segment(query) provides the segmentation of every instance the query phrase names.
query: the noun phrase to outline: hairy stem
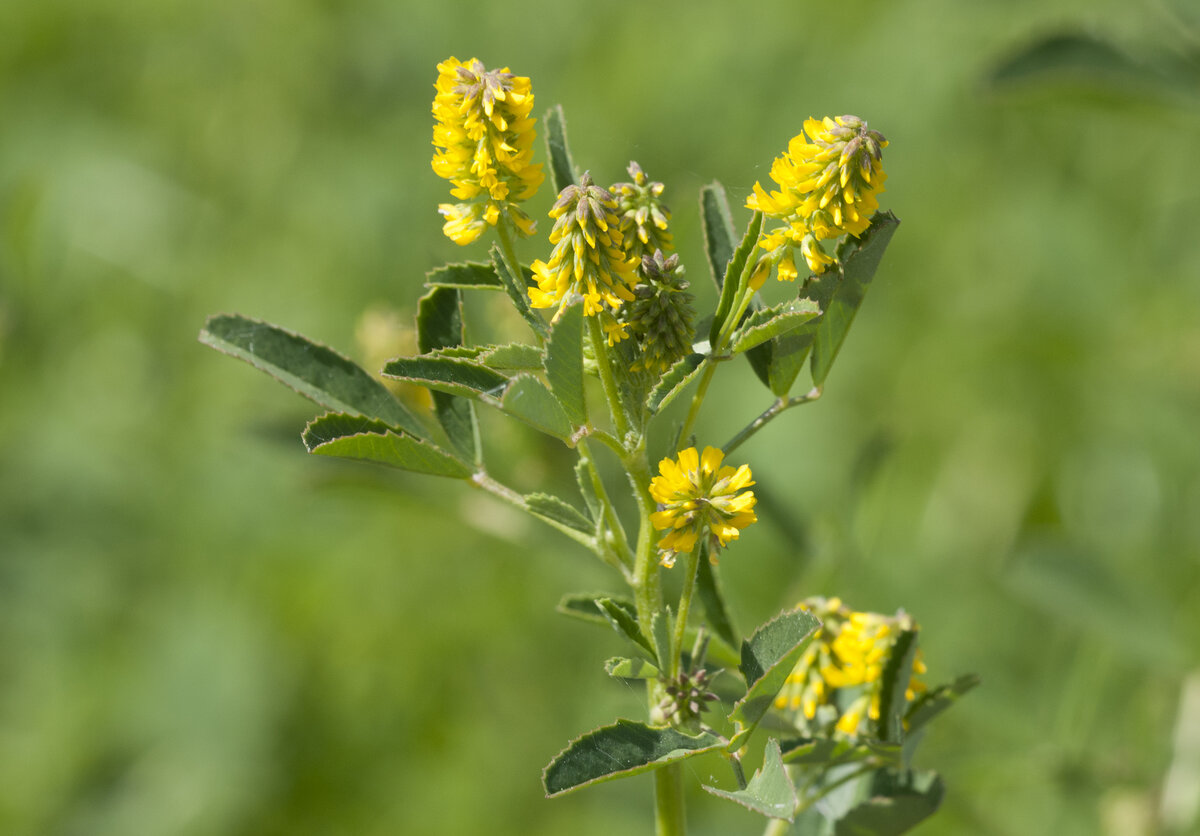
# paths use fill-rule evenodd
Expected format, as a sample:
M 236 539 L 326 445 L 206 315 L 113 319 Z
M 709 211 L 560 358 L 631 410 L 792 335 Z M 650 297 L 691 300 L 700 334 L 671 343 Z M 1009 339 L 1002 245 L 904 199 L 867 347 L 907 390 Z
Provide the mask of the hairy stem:
M 682 647 L 697 573 L 700 548 L 699 545 L 684 557 L 684 580 L 679 601 L 675 627 L 671 644 L 670 677 L 676 677 L 680 674 L 682 665 L 681 658 Z
M 623 440 L 628 433 L 629 427 L 627 416 L 613 373 L 606 339 L 603 335 L 598 316 L 586 317 L 588 324 L 589 334 L 606 399 L 612 416 L 615 430 L 619 439 Z
M 819 387 L 814 387 L 810 392 L 802 396 L 796 396 L 789 399 L 780 398 L 766 410 L 740 431 L 721 449 L 727 455 L 759 431 L 768 423 L 780 414 L 791 407 L 817 400 L 821 397 L 822 391 Z

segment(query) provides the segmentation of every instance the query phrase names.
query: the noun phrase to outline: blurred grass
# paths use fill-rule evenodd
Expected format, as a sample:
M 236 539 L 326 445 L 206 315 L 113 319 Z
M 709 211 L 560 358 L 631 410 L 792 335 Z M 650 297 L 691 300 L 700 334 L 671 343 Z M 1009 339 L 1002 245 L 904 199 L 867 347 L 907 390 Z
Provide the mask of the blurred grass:
M 599 671 L 617 641 L 553 615 L 562 592 L 615 587 L 579 550 L 459 486 L 305 458 L 298 433 L 313 409 L 291 393 L 194 342 L 206 314 L 231 310 L 271 320 L 352 353 L 358 315 L 378 303 L 412 311 L 426 269 L 464 254 L 439 235 L 444 187 L 428 169 L 431 89 L 437 60 L 475 56 L 532 77 L 540 109 L 563 102 L 576 158 L 602 181 L 618 180 L 631 156 L 665 183 L 694 287 L 707 290 L 694 206 L 698 186 L 716 176 L 739 202 L 808 115 L 856 112 L 889 136 L 887 206 L 904 221 L 820 403 L 789 414 L 744 447 L 772 514 L 722 562 L 734 612 L 744 629 L 806 594 L 839 593 L 856 606 L 915 613 L 934 681 L 977 670 L 985 685 L 930 731 L 921 759 L 947 776 L 948 800 L 923 834 L 1146 833 L 1169 767 L 1179 686 L 1200 663 L 1200 382 L 1200 255 L 1193 232 L 1200 215 L 1197 19 L 1183 2 L 853 3 L 471 4 L 49 0 L 0 5 L 0 832 L 19 834 L 605 833 L 647 826 L 649 789 L 637 781 L 544 802 L 538 771 L 569 737 L 640 706 Z M 699 435 L 726 439 L 768 401 L 751 374 L 721 373 Z M 511 453 L 498 465 L 525 487 L 543 484 L 565 459 L 542 439 L 489 422 Z M 758 832 L 752 815 L 696 797 L 696 833 Z

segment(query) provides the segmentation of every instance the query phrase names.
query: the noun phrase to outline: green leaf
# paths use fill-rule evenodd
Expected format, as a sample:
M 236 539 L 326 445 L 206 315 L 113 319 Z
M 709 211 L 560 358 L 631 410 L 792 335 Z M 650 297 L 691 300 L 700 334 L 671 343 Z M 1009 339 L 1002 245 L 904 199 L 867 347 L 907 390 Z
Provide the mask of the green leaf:
M 653 646 L 641 630 L 637 621 L 636 613 L 631 614 L 626 608 L 609 598 L 599 598 L 594 602 L 602 615 L 618 633 L 631 641 L 641 650 L 645 652 L 650 660 L 661 667 L 661 661 Z
M 383 371 L 385 377 L 413 382 L 439 392 L 469 397 L 485 395 L 495 398 L 501 395 L 510 379 L 491 369 L 470 360 L 433 356 L 400 357 L 388 362 Z
M 549 386 L 573 426 L 583 425 L 587 420 L 583 378 L 583 304 L 580 302 L 561 309 L 552 323 L 544 359 L 546 376 Z
M 726 269 L 720 300 L 710 330 L 709 341 L 714 344 L 725 322 L 732 315 L 733 302 L 738 290 L 738 281 L 757 243 L 763 222 L 763 214 L 756 210 L 741 241 Z
M 542 493 L 533 493 L 524 497 L 525 505 L 531 512 L 540 517 L 557 522 L 585 534 L 591 535 L 595 533 L 597 527 L 584 514 L 572 505 L 553 495 Z
M 762 767 L 754 773 L 744 790 L 729 792 L 704 784 L 703 789 L 711 794 L 737 803 L 766 817 L 790 821 L 794 819 L 798 799 L 794 788 L 781 759 L 779 742 L 771 737 L 766 743 Z
M 536 377 L 526 374 L 519 374 L 513 378 L 505 390 L 501 403 L 501 410 L 541 431 L 564 440 L 569 440 L 572 433 L 572 427 L 562 407 L 546 385 Z
M 901 632 L 896 638 L 881 676 L 880 711 L 876 735 L 878 739 L 891 743 L 901 743 L 904 737 L 903 719 L 907 706 L 906 692 L 912 675 L 912 669 L 917 649 L 918 634 L 914 629 Z
M 522 274 L 519 278 L 513 275 L 503 258 L 502 252 L 498 244 L 493 244 L 490 253 L 494 269 L 504 288 L 517 310 L 540 339 L 544 340 L 548 333 L 546 322 L 531 307 L 528 290 L 533 280 L 533 273 L 527 268 L 521 268 Z
M 249 363 L 324 407 L 339 412 L 360 414 L 417 436 L 425 436 L 426 432 L 419 422 L 387 389 L 382 382 L 345 357 L 326 347 L 271 324 L 235 315 L 217 315 L 209 318 L 199 336 L 202 343 Z
M 462 346 L 464 339 L 461 291 L 457 288 L 435 287 L 418 300 L 417 327 L 418 348 L 423 353 L 444 349 L 453 349 Z M 466 459 L 478 465 L 482 462 L 478 426 L 474 404 L 468 400 L 443 392 L 433 391 L 434 412 L 452 447 Z
M 566 616 L 587 622 L 611 627 L 612 623 L 598 603 L 599 600 L 608 600 L 610 605 L 623 611 L 626 617 L 636 623 L 637 616 L 635 604 L 632 600 L 600 593 L 572 593 L 563 597 L 556 607 L 556 611 Z
M 725 189 L 720 182 L 715 181 L 700 188 L 700 209 L 706 255 L 711 274 L 718 291 L 722 290 L 726 267 L 732 258 L 736 244 L 736 233 Z
M 748 357 L 769 344 L 771 350 L 767 373 L 769 386 L 773 394 L 783 398 L 789 393 L 808 356 L 814 340 L 813 334 L 808 331 L 809 325 L 805 325 L 799 330 L 781 336 L 748 353 Z
M 657 728 L 626 720 L 619 720 L 613 725 L 597 729 L 573 741 L 553 759 L 543 772 L 543 782 L 548 798 L 593 784 L 648 771 L 721 748 L 723 740 L 709 733 L 692 736 L 673 728 Z
M 775 306 L 755 311 L 749 315 L 732 337 L 732 352 L 737 353 L 745 351 L 783 334 L 790 333 L 821 313 L 818 303 L 810 299 L 799 298 Z
M 544 119 L 548 157 L 550 161 L 551 182 L 556 194 L 568 186 L 577 183 L 576 170 L 570 152 L 566 132 L 565 115 L 561 105 L 555 105 L 545 114 Z
M 747 692 L 733 707 L 728 719 L 741 725 L 742 729 L 730 743 L 729 751 L 736 751 L 745 741 L 754 727 L 771 706 L 776 696 L 804 650 L 820 626 L 820 621 L 808 611 L 797 609 L 784 612 L 761 626 L 749 639 L 743 642 L 740 669 L 747 684 Z
M 800 765 L 829 767 L 864 761 L 873 760 L 881 764 L 894 765 L 900 763 L 901 749 L 898 745 L 866 740 L 859 741 L 841 738 L 799 738 L 781 742 L 781 749 L 784 762 Z
M 698 572 L 696 586 L 696 592 L 704 609 L 706 622 L 714 634 L 730 647 L 739 647 L 739 642 L 726 608 L 715 568 L 707 556 L 708 544 L 703 538 L 700 545 L 702 550 L 698 562 Z
M 502 291 L 504 288 L 491 263 L 466 262 L 449 264 L 436 268 L 426 274 L 426 286 L 470 289 L 481 289 Z
M 936 812 L 944 794 L 944 786 L 940 777 L 934 772 L 903 772 L 892 770 L 881 770 L 873 775 L 870 799 L 852 808 L 836 822 L 834 836 L 897 836 L 906 832 Z
M 661 673 L 657 667 L 645 660 L 620 657 L 612 657 L 605 664 L 605 670 L 608 675 L 615 678 L 648 680 L 660 678 Z
M 693 353 L 677 361 L 662 377 L 649 395 L 647 405 L 651 414 L 655 414 L 671 403 L 698 374 L 707 356 L 697 353 Z
M 430 443 L 410 436 L 395 433 L 381 423 L 358 418 L 362 423 L 355 426 L 352 415 L 334 414 L 316 419 L 307 426 L 303 438 L 310 453 L 373 462 L 414 472 L 456 478 L 470 478 L 473 470 L 465 463 Z M 349 435 L 343 434 L 357 426 L 359 432 Z
M 936 688 L 921 695 L 909 705 L 905 715 L 906 734 L 911 736 L 939 714 L 954 704 L 957 700 L 980 684 L 978 675 L 969 674 L 960 677 L 953 682 Z
M 900 221 L 891 212 L 882 212 L 875 215 L 870 226 L 857 241 L 850 239 L 842 263 L 841 275 L 827 304 L 822 305 L 823 314 L 815 324 L 811 366 L 813 383 L 819 388 L 823 385 L 850 328 L 886 249 Z
M 538 371 L 542 369 L 543 359 L 542 351 L 538 347 L 519 343 L 510 343 L 501 345 L 487 346 L 478 351 L 477 357 L 479 362 L 491 368 L 501 370 L 526 371 Z

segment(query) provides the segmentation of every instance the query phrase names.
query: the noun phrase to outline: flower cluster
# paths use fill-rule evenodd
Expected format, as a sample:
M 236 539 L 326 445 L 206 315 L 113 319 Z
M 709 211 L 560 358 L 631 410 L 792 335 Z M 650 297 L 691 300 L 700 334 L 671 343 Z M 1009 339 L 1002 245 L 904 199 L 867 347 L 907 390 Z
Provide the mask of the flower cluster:
M 464 246 L 476 240 L 488 226 L 496 226 L 503 212 L 525 236 L 533 233 L 534 221 L 515 204 L 533 196 L 544 178 L 541 165 L 532 163 L 535 121 L 530 115 L 534 101 L 529 78 L 512 75 L 507 68 L 489 71 L 475 58 L 464 64 L 452 57 L 439 64 L 433 112 L 436 119 L 432 144 L 437 148 L 431 165 L 437 175 L 454 183 L 451 194 L 462 202 L 439 204 L 439 212 L 445 217 L 444 234 L 456 243 Z
M 721 467 L 725 455 L 718 448 L 706 447 L 701 455 L 694 447 L 679 451 L 676 459 L 664 458 L 659 465 L 659 476 L 652 478 L 649 492 L 658 505 L 658 510 L 649 517 L 656 529 L 667 532 L 658 542 L 662 565 L 672 567 L 678 553 L 691 553 L 701 536 L 708 536 L 713 550 L 739 537 L 740 530 L 757 521 L 753 508 L 757 502 L 753 492 L 745 489 L 754 484 L 749 465 Z
M 811 271 L 819 275 L 834 261 L 825 252 L 820 242 L 847 234 L 857 237 L 869 227 L 871 215 L 878 209 L 877 195 L 882 191 L 886 175 L 882 168 L 882 149 L 889 143 L 878 131 L 869 130 L 866 122 L 853 115 L 805 120 L 804 131 L 790 141 L 787 151 L 772 164 L 771 177 L 781 189 L 768 194 L 758 182 L 746 205 L 784 223 L 763 237 L 760 246 L 779 266 L 779 279 L 792 280 L 797 275 L 792 248 L 798 246 Z
M 626 169 L 633 181 L 613 184 L 610 188 L 617 200 L 620 223 L 625 251 L 639 262 L 658 251 L 669 254 L 672 248 L 672 234 L 667 230 L 671 212 L 661 200 L 664 184 L 650 180 L 635 160 Z
M 628 258 L 622 248 L 623 237 L 619 227 L 616 201 L 608 191 L 594 184 L 589 174 L 584 172 L 578 185 L 569 185 L 563 189 L 548 215 L 556 221 L 549 238 L 554 247 L 548 263 L 537 259 L 531 266 L 539 286 L 528 289 L 532 308 L 560 307 L 576 295 L 583 298 L 585 316 L 599 315 L 607 306 L 610 314 L 634 299 L 633 288 L 637 283 L 636 262 Z M 607 323 L 610 344 L 622 338 L 624 329 L 613 319 Z
M 691 351 L 694 312 L 691 306 L 694 297 L 688 292 L 688 282 L 683 278 L 684 269 L 675 253 L 666 258 L 659 248 L 651 255 L 643 255 L 639 272 L 643 280 L 634 289 L 635 300 L 621 309 L 620 319 L 637 338 L 637 355 L 630 365 L 631 371 L 663 374 L 675 362 Z
M 832 724 L 835 730 L 848 736 L 859 737 L 868 733 L 869 722 L 879 720 L 883 672 L 899 633 L 918 629 L 911 616 L 902 612 L 889 616 L 875 613 L 850 611 L 838 598 L 809 598 L 799 606 L 819 617 L 823 625 L 795 667 L 775 702 L 775 708 L 798 715 L 796 719 L 805 725 L 814 722 L 818 728 Z M 916 677 L 926 670 L 918 649 L 906 695 L 910 700 L 926 688 Z

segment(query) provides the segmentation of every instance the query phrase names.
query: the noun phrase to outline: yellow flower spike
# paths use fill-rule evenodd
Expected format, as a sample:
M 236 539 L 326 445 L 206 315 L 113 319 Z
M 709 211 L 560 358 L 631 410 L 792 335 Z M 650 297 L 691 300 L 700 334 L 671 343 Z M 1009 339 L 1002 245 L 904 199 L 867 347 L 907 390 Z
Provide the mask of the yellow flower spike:
M 758 520 L 753 510 L 756 500 L 752 492 L 743 490 L 754 484 L 750 469 L 746 464 L 739 467 L 722 466 L 724 455 L 718 448 L 706 447 L 702 454 L 693 447 L 679 452 L 675 459 L 665 458 L 659 463 L 659 475 L 652 479 L 649 490 L 659 509 L 649 518 L 656 529 L 667 532 L 657 545 L 663 553 L 661 561 L 664 566 L 673 566 L 676 554 L 692 552 L 701 536 L 708 536 L 715 563 L 715 550 L 740 537 L 740 531 Z
M 439 64 L 432 111 L 435 118 L 432 142 L 436 149 L 431 165 L 436 175 L 452 182 L 451 194 L 464 203 L 440 205 L 439 211 L 446 219 L 442 232 L 461 246 L 475 241 L 488 226 L 495 227 L 503 212 L 508 215 L 521 235 L 531 235 L 536 224 L 515 205 L 533 196 L 544 177 L 540 164 L 531 163 L 535 136 L 534 121 L 529 115 L 534 102 L 528 78 L 512 75 L 507 68 L 488 70 L 476 58 L 464 63 L 452 57 Z

